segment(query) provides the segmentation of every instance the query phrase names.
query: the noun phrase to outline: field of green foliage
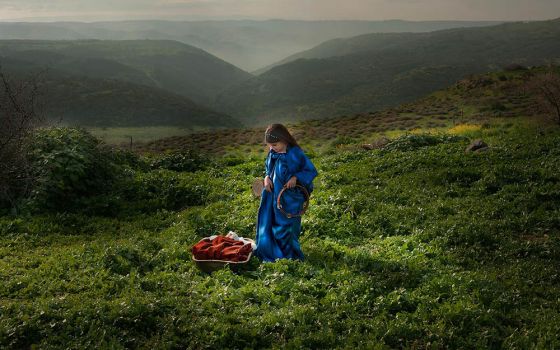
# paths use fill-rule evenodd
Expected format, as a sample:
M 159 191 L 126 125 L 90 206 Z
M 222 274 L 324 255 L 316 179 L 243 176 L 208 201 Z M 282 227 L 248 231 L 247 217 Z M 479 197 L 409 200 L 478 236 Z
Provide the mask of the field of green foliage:
M 0 220 L 0 348 L 289 348 L 465 348 L 552 349 L 560 346 L 560 129 L 516 121 L 455 129 L 453 134 L 405 133 L 380 149 L 368 151 L 333 146 L 311 156 L 319 172 L 308 213 L 304 216 L 301 243 L 307 260 L 260 263 L 254 258 L 243 271 L 220 270 L 210 275 L 200 272 L 191 259 L 190 249 L 201 237 L 233 230 L 245 237 L 254 238 L 258 200 L 252 197 L 250 184 L 264 173 L 264 157 L 215 157 L 210 160 L 191 152 L 145 157 L 99 148 L 94 139 L 79 130 L 59 129 L 43 131 L 37 138 L 31 157 L 46 169 L 30 198 L 21 201 L 17 216 L 6 211 Z M 491 148 L 486 152 L 464 153 L 473 138 L 483 138 Z

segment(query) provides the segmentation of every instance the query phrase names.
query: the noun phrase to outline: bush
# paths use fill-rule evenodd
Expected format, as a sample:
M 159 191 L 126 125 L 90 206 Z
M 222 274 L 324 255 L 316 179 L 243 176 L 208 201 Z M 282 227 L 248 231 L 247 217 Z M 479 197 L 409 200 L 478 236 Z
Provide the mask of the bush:
M 123 189 L 123 197 L 128 201 L 128 206 L 136 209 L 142 212 L 164 209 L 176 210 L 184 207 L 204 204 L 204 201 L 209 191 L 206 185 L 199 182 L 199 179 L 187 174 L 180 174 L 167 170 L 158 170 L 145 173 L 140 173 L 136 174 L 135 179 Z
M 164 169 L 176 171 L 183 171 L 192 172 L 206 168 L 207 161 L 204 157 L 195 151 L 191 150 L 183 150 L 163 155 L 153 160 L 150 165 L 152 169 Z
M 64 127 L 39 130 L 32 138 L 28 156 L 33 171 L 37 176 L 28 202 L 33 209 L 59 211 L 72 210 L 79 207 L 81 201 L 98 195 L 111 193 L 112 187 L 119 173 L 119 167 L 113 162 L 110 151 L 104 148 L 101 142 L 85 130 Z
M 341 145 L 350 144 L 354 143 L 356 141 L 352 138 L 347 136 L 338 136 L 330 143 L 331 147 L 337 147 Z
M 507 65 L 504 67 L 504 70 L 509 72 L 518 71 L 524 71 L 528 69 L 526 66 L 516 63 L 512 63 Z

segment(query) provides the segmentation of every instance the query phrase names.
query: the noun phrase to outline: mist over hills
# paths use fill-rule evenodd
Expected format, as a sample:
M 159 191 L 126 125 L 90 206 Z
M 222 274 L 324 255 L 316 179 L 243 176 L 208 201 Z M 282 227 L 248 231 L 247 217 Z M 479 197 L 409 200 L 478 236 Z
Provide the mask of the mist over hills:
M 277 62 L 290 55 L 310 48 L 330 39 L 354 36 L 367 33 L 382 32 L 426 32 L 450 28 L 493 25 L 500 22 L 482 21 L 404 21 L 400 20 L 378 21 L 300 21 L 276 20 L 256 21 L 252 20 L 206 21 L 123 21 L 84 23 L 80 22 L 26 23 L 0 23 L 0 39 L 70 40 L 85 39 L 128 40 L 144 39 L 175 40 L 200 48 L 247 71 L 254 71 Z
M 212 103 L 216 95 L 227 87 L 247 79 L 252 75 L 198 48 L 174 41 L 164 40 L 125 40 L 121 41 L 105 40 L 61 40 L 57 41 L 43 40 L 1 40 L 0 45 L 0 60 L 8 58 L 81 76 L 105 79 L 114 79 L 158 88 L 187 97 L 200 104 L 208 105 Z
M 11 60 L 19 70 L 48 68 L 50 72 L 49 94 L 56 109 L 50 110 L 89 125 L 134 125 L 136 117 L 137 125 L 182 125 L 195 123 L 219 127 L 237 125 L 227 114 L 246 125 L 260 125 L 275 121 L 292 121 L 371 112 L 410 101 L 453 83 L 465 75 L 495 70 L 511 63 L 539 65 L 560 59 L 560 19 L 542 22 L 512 23 L 484 27 L 449 29 L 425 33 L 375 33 L 328 41 L 288 58 L 259 76 L 254 76 L 196 47 L 170 40 L 0 40 L 0 64 Z M 132 25 L 148 33 L 156 30 L 143 24 L 150 23 L 181 26 L 184 22 L 143 21 L 139 22 L 106 22 L 106 27 L 97 28 L 97 35 L 108 35 L 116 31 L 126 34 Z M 314 36 L 295 25 L 300 22 L 292 21 L 294 34 L 300 29 L 302 36 Z M 68 35 L 79 35 L 83 23 L 66 23 L 78 29 Z M 215 33 L 223 33 L 224 22 L 215 22 Z M 355 22 L 334 22 L 345 28 L 354 28 Z M 277 23 L 286 32 L 281 21 L 253 22 L 259 24 Z M 41 26 L 37 25 L 28 35 L 36 35 Z M 239 24 L 252 21 L 230 21 Z M 386 22 L 395 26 L 401 22 Z M 371 22 L 357 22 L 365 26 Z M 255 29 L 247 29 L 252 36 Z M 51 27 L 57 33 L 63 32 Z
M 290 58 L 294 60 L 273 68 L 259 76 L 243 82 L 220 95 L 217 101 L 224 111 L 249 123 L 264 124 L 272 120 L 296 120 L 373 111 L 410 101 L 451 84 L 468 74 L 480 73 L 498 69 L 510 63 L 538 65 L 560 60 L 560 20 L 538 22 L 520 23 L 509 23 L 491 27 L 452 29 L 427 33 L 393 33 L 361 35 L 353 38 L 330 41 Z

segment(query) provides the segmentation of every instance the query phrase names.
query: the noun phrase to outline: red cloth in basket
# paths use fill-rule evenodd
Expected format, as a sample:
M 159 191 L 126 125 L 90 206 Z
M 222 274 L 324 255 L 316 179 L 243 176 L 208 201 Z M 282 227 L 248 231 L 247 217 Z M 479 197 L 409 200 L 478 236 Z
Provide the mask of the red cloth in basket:
M 223 236 L 218 236 L 212 240 L 205 238 L 200 241 L 192 247 L 192 252 L 195 259 L 200 260 L 220 260 L 236 262 L 242 261 L 246 261 L 252 250 L 251 244 L 249 244 L 230 238 Z

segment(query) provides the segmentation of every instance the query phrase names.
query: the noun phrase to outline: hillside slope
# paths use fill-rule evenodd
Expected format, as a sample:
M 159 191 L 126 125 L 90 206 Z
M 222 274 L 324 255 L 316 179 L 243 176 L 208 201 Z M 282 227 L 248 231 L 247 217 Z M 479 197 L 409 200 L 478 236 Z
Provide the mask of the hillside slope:
M 3 59 L 2 68 L 9 78 L 26 80 L 30 79 L 30 75 L 36 77 L 38 83 L 39 113 L 44 114 L 48 121 L 61 122 L 66 125 L 107 127 L 116 126 L 177 126 L 191 128 L 206 128 L 239 127 L 240 123 L 229 116 L 199 105 L 186 97 L 159 88 L 121 80 L 105 78 L 96 78 L 74 74 L 54 69 L 45 70 L 40 66 L 12 59 Z M 73 67 L 68 67 L 68 71 L 72 71 Z
M 410 131 L 418 128 L 441 129 L 457 124 L 472 122 L 480 124 L 499 118 L 527 117 L 536 118 L 542 114 L 537 97 L 525 88 L 526 82 L 533 76 L 543 72 L 546 68 L 536 67 L 528 70 L 519 69 L 467 76 L 450 86 L 409 103 L 371 113 L 361 113 L 350 116 L 338 116 L 332 115 L 328 118 L 302 121 L 288 125 L 295 137 L 309 147 L 317 151 L 341 144 L 350 144 L 356 147 L 365 142 L 371 142 L 389 133 Z M 188 136 L 179 136 L 136 145 L 138 151 L 160 152 L 188 148 L 200 149 L 204 152 L 221 154 L 226 152 L 231 144 L 230 140 L 235 140 L 235 145 L 242 147 L 248 152 L 264 152 L 263 141 L 263 127 L 253 127 L 192 134 Z
M 119 41 L 103 40 L 49 41 L 27 40 L 1 40 L 0 45 L 0 59 L 11 59 L 83 76 L 104 79 L 116 79 L 159 88 L 188 97 L 199 104 L 210 105 L 216 95 L 227 87 L 248 79 L 252 75 L 198 48 L 174 41 L 156 40 L 127 40 Z
M 490 71 L 514 62 L 529 65 L 537 65 L 560 59 L 560 20 L 525 23 L 513 23 L 490 27 L 447 30 L 429 33 L 373 34 L 329 42 L 304 54 L 305 58 L 301 58 L 274 68 L 263 74 L 231 88 L 219 96 L 217 104 L 233 115 L 254 123 L 264 124 L 271 120 L 283 120 L 325 117 L 331 115 L 362 113 L 378 110 L 410 101 L 451 84 L 468 74 Z

